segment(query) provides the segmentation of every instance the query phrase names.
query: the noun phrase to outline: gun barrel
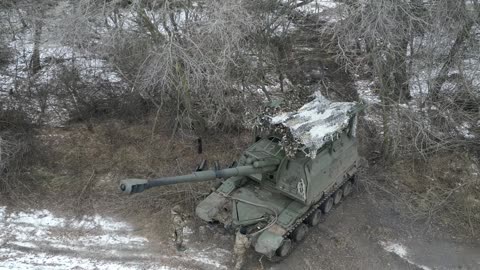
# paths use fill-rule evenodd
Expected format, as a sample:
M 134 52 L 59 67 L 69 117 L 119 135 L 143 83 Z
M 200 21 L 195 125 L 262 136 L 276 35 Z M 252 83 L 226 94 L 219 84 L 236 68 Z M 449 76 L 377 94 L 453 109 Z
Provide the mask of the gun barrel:
M 159 178 L 149 180 L 139 179 L 130 179 L 122 180 L 121 183 L 120 188 L 123 192 L 128 194 L 142 192 L 146 189 L 154 187 L 161 186 L 190 182 L 190 183 L 214 180 L 218 178 L 227 178 L 235 176 L 245 176 L 254 174 L 274 172 L 277 168 L 278 162 L 269 162 L 271 163 L 257 164 L 257 166 L 242 166 L 218 170 L 211 170 L 195 172 L 191 174 L 178 176 Z M 266 165 L 268 166 L 261 167 L 261 165 Z
M 272 166 L 266 167 L 257 168 L 250 166 L 239 166 L 241 167 L 230 168 L 219 170 L 212 170 L 195 172 L 191 174 L 180 176 L 169 177 L 154 179 L 148 181 L 148 187 L 152 187 L 168 185 L 189 182 L 200 182 L 205 181 L 214 180 L 218 178 L 226 178 L 234 176 L 244 176 L 252 174 L 264 173 L 273 171 L 277 168 Z

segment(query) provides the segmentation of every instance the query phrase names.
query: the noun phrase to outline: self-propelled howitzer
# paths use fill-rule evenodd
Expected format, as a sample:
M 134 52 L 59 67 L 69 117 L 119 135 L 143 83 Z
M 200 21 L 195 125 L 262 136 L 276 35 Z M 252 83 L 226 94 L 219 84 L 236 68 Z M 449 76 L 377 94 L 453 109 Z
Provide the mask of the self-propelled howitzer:
M 293 134 L 297 134 L 300 142 L 309 148 L 300 149 L 295 155 L 287 154 L 278 137 L 265 137 L 252 144 L 239 158 L 236 167 L 219 170 L 200 171 L 187 175 L 148 180 L 132 179 L 121 181 L 121 190 L 126 193 L 136 193 L 152 187 L 181 183 L 206 181 L 221 178 L 226 180 L 196 206 L 196 215 L 204 221 L 223 224 L 225 228 L 246 228 L 251 237 L 252 245 L 256 251 L 270 258 L 283 257 L 287 256 L 295 243 L 302 241 L 306 236 L 309 228 L 317 225 L 328 212 L 346 196 L 350 194 L 359 164 L 358 145 L 355 133 L 357 108 L 355 103 L 331 103 L 319 97 L 310 103 L 305 105 L 297 114 L 280 115 L 271 121 L 291 129 Z

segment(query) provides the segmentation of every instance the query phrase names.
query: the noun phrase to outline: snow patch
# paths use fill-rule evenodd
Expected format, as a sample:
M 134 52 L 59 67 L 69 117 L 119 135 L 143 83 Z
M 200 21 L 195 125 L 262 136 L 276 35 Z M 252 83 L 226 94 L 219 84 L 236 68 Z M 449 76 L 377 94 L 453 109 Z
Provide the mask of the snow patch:
M 396 254 L 402 258 L 406 257 L 408 253 L 406 247 L 398 243 L 387 243 L 383 242 L 382 245 L 387 252 L 395 253 Z
M 222 269 L 226 269 L 228 268 L 222 265 L 217 261 L 212 259 L 207 256 L 200 254 L 199 254 L 191 257 L 192 260 L 200 262 L 204 264 L 211 265 L 212 265 L 218 268 Z
M 189 227 L 184 227 L 183 229 L 183 233 L 186 235 L 190 235 L 194 233 L 194 231 Z
M 467 139 L 474 139 L 475 137 L 475 135 L 470 131 L 472 127 L 470 123 L 466 122 L 463 122 L 462 124 L 456 127 L 457 131 L 461 134 L 460 135 Z
M 384 248 L 385 251 L 396 254 L 398 256 L 408 262 L 408 263 L 417 267 L 424 270 L 432 270 L 430 267 L 423 265 L 415 263 L 413 260 L 409 259 L 408 254 L 408 249 L 403 245 L 402 244 L 388 241 L 387 242 L 383 241 L 380 241 L 380 245 Z
M 54 227 L 63 226 L 65 219 L 57 218 L 50 213 L 49 211 L 45 210 L 41 210 L 30 213 L 24 212 L 13 213 L 7 218 L 6 222 L 9 223 L 17 223 L 15 224 L 21 223 L 31 225 L 37 227 Z
M 225 265 L 221 264 L 221 262 L 215 259 L 212 259 L 212 257 L 217 258 L 225 258 L 231 255 L 232 254 L 228 251 L 224 249 L 218 248 L 213 248 L 215 249 L 208 250 L 208 249 L 201 251 L 187 250 L 188 257 L 190 260 L 198 262 L 207 265 L 216 267 L 218 269 L 228 269 Z
M 147 267 L 126 262 L 107 262 L 71 256 L 61 255 L 51 255 L 47 253 L 35 253 L 35 254 L 23 252 L 16 252 L 5 258 L 0 263 L 0 269 L 44 270 L 82 269 L 109 270 L 124 270 L 157 269 L 170 270 L 174 268 L 164 267 L 166 266 L 155 266 Z M 0 250 L 0 254 L 3 254 L 2 250 Z
M 3 221 L 4 217 L 5 219 L 6 208 L 7 207 L 0 207 L 0 221 Z
M 96 252 L 101 250 L 101 255 L 110 258 L 121 258 L 123 254 L 117 254 L 128 249 L 128 255 L 135 255 L 135 251 L 141 249 L 149 240 L 132 234 L 133 229 L 130 225 L 97 215 L 93 216 L 84 216 L 80 221 L 56 216 L 48 210 L 22 211 L 7 214 L 6 207 L 0 207 L 0 242 L 4 248 L 0 249 L 0 256 L 2 260 L 0 264 L 0 269 L 71 269 L 76 267 L 82 269 L 150 269 L 142 265 L 137 265 L 129 263 L 118 263 L 114 260 L 108 259 L 95 258 Z M 58 250 L 50 255 L 46 250 Z M 151 269 L 171 269 L 156 267 L 152 267 Z M 121 247 L 120 251 L 114 249 Z
M 309 14 L 321 13 L 329 9 L 337 8 L 338 4 L 338 3 L 335 2 L 330 0 L 317 0 L 309 3 L 300 7 L 299 10 L 303 11 Z
M 359 97 L 368 104 L 378 104 L 380 103 L 380 99 L 378 95 L 374 92 L 372 88 L 374 84 L 374 82 L 369 80 L 357 80 L 359 81 L 355 81 L 355 84 Z
M 127 230 L 131 230 L 131 226 L 125 223 L 112 220 L 114 219 L 102 217 L 98 215 L 92 216 L 94 217 L 84 216 L 81 220 L 77 221 L 75 221 L 70 225 L 76 228 L 90 229 L 99 228 L 103 230 L 109 231 Z
M 21 247 L 26 248 L 38 248 L 38 246 L 32 243 L 26 242 L 19 242 L 15 241 L 13 242 L 9 242 L 9 244 L 10 244 Z
M 188 247 L 187 251 L 176 256 L 160 250 L 152 251 L 148 239 L 134 234 L 134 229 L 130 224 L 99 215 L 85 216 L 78 219 L 59 216 L 47 210 L 15 211 L 8 211 L 7 207 L 0 206 L 0 270 L 6 269 L 45 270 L 79 269 L 88 270 L 118 270 L 156 269 L 169 270 L 192 269 L 177 265 L 185 262 L 196 265 L 201 265 L 207 269 L 228 269 L 225 265 L 229 262 L 231 255 L 229 251 L 211 246 L 200 245 L 200 249 L 195 247 L 195 243 Z M 187 226 L 184 230 L 186 239 L 195 232 Z

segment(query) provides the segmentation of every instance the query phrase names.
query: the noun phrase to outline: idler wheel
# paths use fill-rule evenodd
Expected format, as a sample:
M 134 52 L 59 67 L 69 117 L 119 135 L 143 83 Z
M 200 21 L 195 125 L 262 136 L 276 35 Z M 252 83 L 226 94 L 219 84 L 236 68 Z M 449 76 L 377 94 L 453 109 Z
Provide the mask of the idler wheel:
M 321 211 L 317 209 L 311 215 L 306 218 L 306 223 L 310 225 L 311 226 L 315 226 L 319 224 L 321 220 L 322 214 L 322 212 Z
M 320 206 L 322 207 L 320 207 L 323 213 L 326 214 L 332 209 L 333 205 L 333 199 L 334 198 L 330 197 Z
M 302 223 L 294 230 L 292 234 L 292 238 L 294 241 L 299 242 L 303 240 L 306 236 L 308 231 L 308 227 L 306 224 Z
M 345 197 L 349 195 L 352 191 L 352 188 L 353 186 L 351 181 L 347 181 L 343 186 L 342 188 L 343 192 L 343 196 Z
M 343 191 L 344 190 L 340 189 L 336 191 L 333 196 L 333 200 L 335 205 L 337 205 L 341 200 L 343 195 Z
M 282 242 L 281 246 L 276 250 L 276 255 L 280 257 L 284 257 L 288 256 L 290 252 L 292 249 L 292 243 L 290 239 L 284 239 Z

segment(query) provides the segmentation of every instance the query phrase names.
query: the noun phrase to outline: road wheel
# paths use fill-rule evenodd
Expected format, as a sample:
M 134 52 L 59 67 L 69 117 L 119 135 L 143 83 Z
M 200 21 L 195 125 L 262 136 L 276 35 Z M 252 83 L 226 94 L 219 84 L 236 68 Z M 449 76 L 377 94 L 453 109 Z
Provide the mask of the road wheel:
M 347 181 L 343 186 L 342 188 L 343 192 L 343 196 L 345 197 L 349 195 L 352 191 L 352 186 L 353 186 L 351 181 Z
M 333 205 L 333 199 L 334 198 L 330 197 L 320 206 L 322 207 L 320 207 L 323 213 L 326 214 L 332 209 Z
M 312 226 L 315 226 L 319 224 L 321 220 L 322 214 L 322 212 L 321 211 L 317 209 L 311 215 L 307 217 L 306 222 L 308 224 Z
M 282 242 L 281 246 L 276 250 L 276 255 L 280 257 L 284 257 L 288 256 L 292 248 L 292 243 L 290 239 L 284 239 Z
M 340 189 L 336 191 L 333 196 L 333 200 L 335 205 L 337 205 L 341 200 L 343 195 L 343 191 L 344 190 Z
M 293 231 L 292 235 L 292 239 L 297 242 L 299 242 L 303 240 L 306 236 L 308 232 L 308 227 L 306 224 L 302 223 Z

